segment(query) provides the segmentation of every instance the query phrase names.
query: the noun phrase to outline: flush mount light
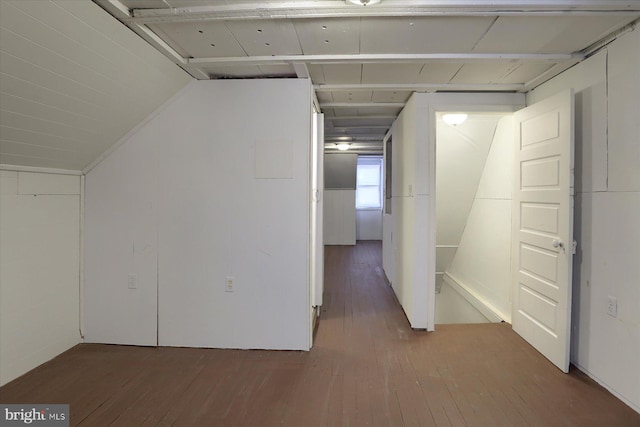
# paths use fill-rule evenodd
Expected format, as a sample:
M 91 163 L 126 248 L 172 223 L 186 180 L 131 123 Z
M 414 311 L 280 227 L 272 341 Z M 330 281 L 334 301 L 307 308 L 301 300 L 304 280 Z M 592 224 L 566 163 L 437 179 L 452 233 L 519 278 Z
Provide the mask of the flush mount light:
M 368 5 L 372 5 L 380 2 L 382 0 L 345 0 L 348 2 L 346 3 L 351 3 L 357 5 L 367 6 Z
M 454 114 L 444 114 L 442 118 L 444 122 L 452 126 L 455 126 L 463 123 L 468 118 L 467 114 L 456 113 Z
M 348 143 L 336 143 L 336 146 L 339 151 L 346 151 L 350 148 L 350 144 Z

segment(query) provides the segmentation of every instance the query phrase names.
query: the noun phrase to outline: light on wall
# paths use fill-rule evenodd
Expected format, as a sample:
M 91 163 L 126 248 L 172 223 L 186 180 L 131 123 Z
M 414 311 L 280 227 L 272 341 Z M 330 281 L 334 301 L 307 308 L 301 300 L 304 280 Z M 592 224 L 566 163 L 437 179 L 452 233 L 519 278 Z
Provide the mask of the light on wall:
M 350 148 L 350 144 L 348 143 L 336 143 L 336 146 L 338 150 L 342 151 L 346 151 Z
M 454 113 L 456 114 L 444 114 L 442 118 L 444 122 L 452 126 L 455 126 L 463 123 L 468 118 L 467 114 Z
M 348 4 L 349 3 L 365 6 L 375 4 L 380 2 L 382 0 L 346 0 Z

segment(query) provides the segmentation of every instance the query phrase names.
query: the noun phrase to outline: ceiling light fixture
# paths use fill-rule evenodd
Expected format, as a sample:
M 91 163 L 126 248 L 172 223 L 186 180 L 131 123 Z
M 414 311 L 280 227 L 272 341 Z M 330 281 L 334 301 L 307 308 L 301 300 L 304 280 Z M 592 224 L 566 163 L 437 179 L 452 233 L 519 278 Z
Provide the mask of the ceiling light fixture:
M 382 0 L 347 0 L 347 3 L 353 3 L 351 4 L 366 6 L 375 4 L 380 2 Z
M 444 114 L 442 118 L 444 122 L 452 126 L 456 126 L 463 123 L 468 118 L 467 114 L 456 113 L 454 114 Z
M 336 146 L 339 151 L 346 151 L 350 148 L 350 144 L 348 143 L 336 143 Z

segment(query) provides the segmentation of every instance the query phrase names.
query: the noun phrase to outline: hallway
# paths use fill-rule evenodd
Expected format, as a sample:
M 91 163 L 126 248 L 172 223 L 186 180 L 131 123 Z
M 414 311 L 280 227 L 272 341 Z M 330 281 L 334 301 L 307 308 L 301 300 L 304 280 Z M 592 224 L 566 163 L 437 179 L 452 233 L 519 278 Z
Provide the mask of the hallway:
M 324 307 L 311 352 L 222 350 L 187 348 L 159 348 L 82 344 L 0 389 L 0 403 L 71 403 L 71 424 L 87 426 L 115 425 L 238 426 L 433 426 L 640 426 L 640 416 L 576 369 L 566 376 L 503 324 L 453 325 L 440 326 L 435 333 L 411 330 L 381 270 L 381 247 L 379 242 L 359 242 L 357 246 L 326 246 L 326 261 Z

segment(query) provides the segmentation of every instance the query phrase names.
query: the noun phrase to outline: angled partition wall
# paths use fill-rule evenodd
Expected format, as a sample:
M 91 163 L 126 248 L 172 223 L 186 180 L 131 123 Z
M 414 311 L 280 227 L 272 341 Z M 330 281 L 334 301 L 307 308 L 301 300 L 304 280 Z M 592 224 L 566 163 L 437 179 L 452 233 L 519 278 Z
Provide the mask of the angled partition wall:
M 85 295 L 86 342 L 202 347 L 309 350 L 310 344 L 310 217 L 311 183 L 311 86 L 307 80 L 277 80 L 196 81 L 89 173 L 86 178 Z M 272 103 L 285 96 L 287 103 Z

